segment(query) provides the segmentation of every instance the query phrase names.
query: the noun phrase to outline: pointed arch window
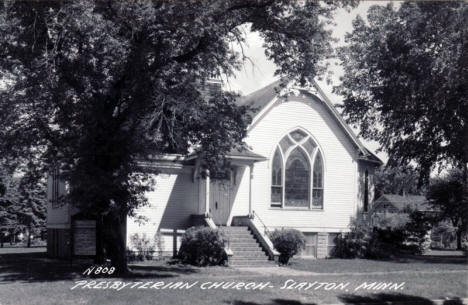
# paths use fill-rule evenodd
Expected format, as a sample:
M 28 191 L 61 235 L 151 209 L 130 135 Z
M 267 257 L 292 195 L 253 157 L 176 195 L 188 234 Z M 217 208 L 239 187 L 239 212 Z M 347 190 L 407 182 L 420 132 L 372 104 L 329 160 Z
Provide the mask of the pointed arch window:
M 311 136 L 301 129 L 296 129 L 282 138 L 275 151 L 272 162 L 271 173 L 271 207 L 302 208 L 323 209 L 323 162 L 321 153 Z
M 315 158 L 313 174 L 313 195 L 312 206 L 315 207 L 321 208 L 323 205 L 323 166 L 322 159 L 320 151 L 318 151 L 316 156 Z
M 283 192 L 282 184 L 283 161 L 279 146 L 275 152 L 272 165 L 271 200 L 272 206 L 281 206 L 282 204 Z

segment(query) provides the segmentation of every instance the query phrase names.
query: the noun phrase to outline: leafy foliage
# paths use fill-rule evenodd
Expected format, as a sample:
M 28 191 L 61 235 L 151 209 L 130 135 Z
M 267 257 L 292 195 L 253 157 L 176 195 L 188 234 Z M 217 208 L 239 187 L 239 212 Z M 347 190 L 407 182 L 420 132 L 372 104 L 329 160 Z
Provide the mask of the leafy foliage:
M 418 195 L 423 194 L 424 190 L 422 188 L 418 188 L 418 172 L 411 166 L 395 166 L 393 167 L 387 166 L 385 167 L 381 167 L 376 169 L 374 176 L 375 182 L 375 198 L 379 198 L 382 194 L 396 194 L 400 195 L 407 194 L 411 194 Z
M 394 257 L 403 254 L 416 254 L 421 253 L 429 246 L 427 235 L 432 226 L 431 218 L 426 218 L 424 214 L 418 211 L 415 211 L 409 214 L 408 221 L 404 222 L 400 222 L 398 226 L 386 226 L 386 224 L 373 224 L 366 218 L 363 215 L 353 219 L 350 232 L 344 234 L 338 235 L 335 241 L 335 247 L 332 251 L 331 256 L 342 258 L 359 258 L 384 259 Z
M 366 23 L 359 15 L 353 22 L 353 31 L 345 36 L 347 45 L 337 51 L 345 71 L 341 84 L 334 89 L 344 97 L 343 111 L 349 123 L 359 125 L 360 133 L 364 138 L 378 141 L 391 157 L 389 164 L 408 164 L 411 160 L 417 163 L 422 183 L 428 183 L 431 167 L 438 162 L 450 162 L 460 168 L 466 167 L 468 160 L 468 69 L 468 6 L 466 2 L 414 2 L 406 1 L 396 10 L 392 4 L 385 6 L 374 6 L 369 9 Z
M 28 247 L 31 241 L 29 238 L 30 234 L 37 235 L 42 234 L 45 230 L 46 215 L 47 209 L 46 186 L 45 178 L 40 172 L 35 170 L 36 167 L 24 162 L 14 164 L 5 160 L 0 168 L 0 174 L 3 191 L 0 197 L 0 238 L 3 244 L 4 237 L 8 235 L 11 237 L 20 232 L 25 232 L 28 234 Z
M 441 220 L 450 220 L 454 228 L 456 228 L 457 244 L 458 249 L 462 248 L 462 235 L 467 232 L 468 226 L 468 193 L 462 171 L 456 170 L 452 170 L 449 174 L 444 177 L 438 178 L 433 180 L 428 189 L 427 196 L 435 210 L 438 211 Z
M 135 254 L 130 255 L 129 259 L 131 260 L 138 259 L 136 260 L 152 259 L 155 246 L 153 242 L 147 237 L 145 233 L 139 234 L 140 233 L 135 233 L 130 236 L 130 243 L 132 247 L 136 249 Z
M 179 251 L 178 252 L 178 257 L 182 262 L 199 266 L 216 265 L 220 265 L 226 262 L 227 256 L 224 249 L 226 242 L 224 235 L 219 230 L 206 227 L 191 227 L 184 233 Z
M 297 230 L 293 229 L 284 229 L 280 230 L 276 229 L 276 230 L 270 233 L 270 238 L 276 250 L 280 253 L 279 260 L 279 264 L 287 264 L 291 258 L 305 248 L 305 237 L 303 233 Z
M 202 150 L 205 167 L 216 168 L 224 164 L 223 155 L 232 147 L 242 147 L 250 119 L 246 108 L 235 105 L 236 94 L 224 92 L 207 99 L 203 92 L 203 81 L 213 76 L 229 76 L 244 65 L 245 57 L 232 46 L 244 46 L 247 25 L 265 39 L 266 56 L 278 66 L 276 73 L 305 84 L 325 69 L 324 59 L 331 55 L 330 32 L 325 28 L 331 23 L 333 11 L 344 4 L 336 2 L 251 0 L 223 1 L 138 1 L 132 2 L 79 0 L 75 1 L 2 1 L 0 7 L 0 74 L 5 85 L 0 92 L 0 151 L 2 155 L 40 158 L 49 166 L 60 164 L 63 179 L 68 180 L 70 187 L 69 199 L 84 213 L 96 216 L 103 225 L 107 251 L 117 270 L 126 271 L 124 240 L 120 228 L 125 218 L 147 202 L 143 194 L 154 186 L 151 177 L 138 163 L 150 154 L 173 153 L 187 154 L 192 148 Z M 98 257 L 102 258 L 103 249 L 97 248 Z

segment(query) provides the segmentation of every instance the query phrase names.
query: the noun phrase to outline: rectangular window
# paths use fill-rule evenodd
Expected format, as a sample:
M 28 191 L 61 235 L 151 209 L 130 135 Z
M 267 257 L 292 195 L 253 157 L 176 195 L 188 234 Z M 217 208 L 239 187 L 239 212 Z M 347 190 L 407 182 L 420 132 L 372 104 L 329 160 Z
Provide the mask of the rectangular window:
M 317 257 L 317 234 L 315 233 L 308 233 L 306 232 L 304 233 L 306 242 L 305 249 L 301 251 L 301 256 L 308 257 Z
M 329 256 L 331 255 L 334 248 L 336 244 L 335 245 L 335 240 L 339 233 L 329 233 L 328 236 L 328 243 L 327 256 Z

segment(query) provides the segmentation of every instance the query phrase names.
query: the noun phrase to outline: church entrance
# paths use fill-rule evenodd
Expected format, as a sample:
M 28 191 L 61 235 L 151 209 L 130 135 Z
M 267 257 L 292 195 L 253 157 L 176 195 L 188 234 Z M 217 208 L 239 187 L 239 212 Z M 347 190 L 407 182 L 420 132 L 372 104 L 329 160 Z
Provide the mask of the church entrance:
M 223 179 L 221 180 L 212 180 L 210 184 L 210 204 L 209 209 L 213 219 L 216 225 L 221 225 L 225 226 L 227 223 L 230 215 L 231 207 L 231 191 L 232 187 L 230 179 Z

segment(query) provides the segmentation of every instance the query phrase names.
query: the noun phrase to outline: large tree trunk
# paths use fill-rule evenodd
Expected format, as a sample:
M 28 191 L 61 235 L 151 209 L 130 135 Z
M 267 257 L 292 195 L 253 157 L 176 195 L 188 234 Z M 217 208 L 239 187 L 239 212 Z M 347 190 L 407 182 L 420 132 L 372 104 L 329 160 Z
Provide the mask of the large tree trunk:
M 30 248 L 31 246 L 31 228 L 29 225 L 28 229 L 28 233 L 27 238 L 28 238 L 27 243 L 27 247 Z
M 456 233 L 457 243 L 457 250 L 462 250 L 462 232 L 464 232 L 460 229 L 457 229 Z
M 126 244 L 124 232 L 125 219 L 125 215 L 117 215 L 113 214 L 104 217 L 103 222 L 103 246 L 105 250 L 107 258 L 111 260 L 112 266 L 116 268 L 115 274 L 124 274 L 128 272 L 128 269 L 126 255 Z

